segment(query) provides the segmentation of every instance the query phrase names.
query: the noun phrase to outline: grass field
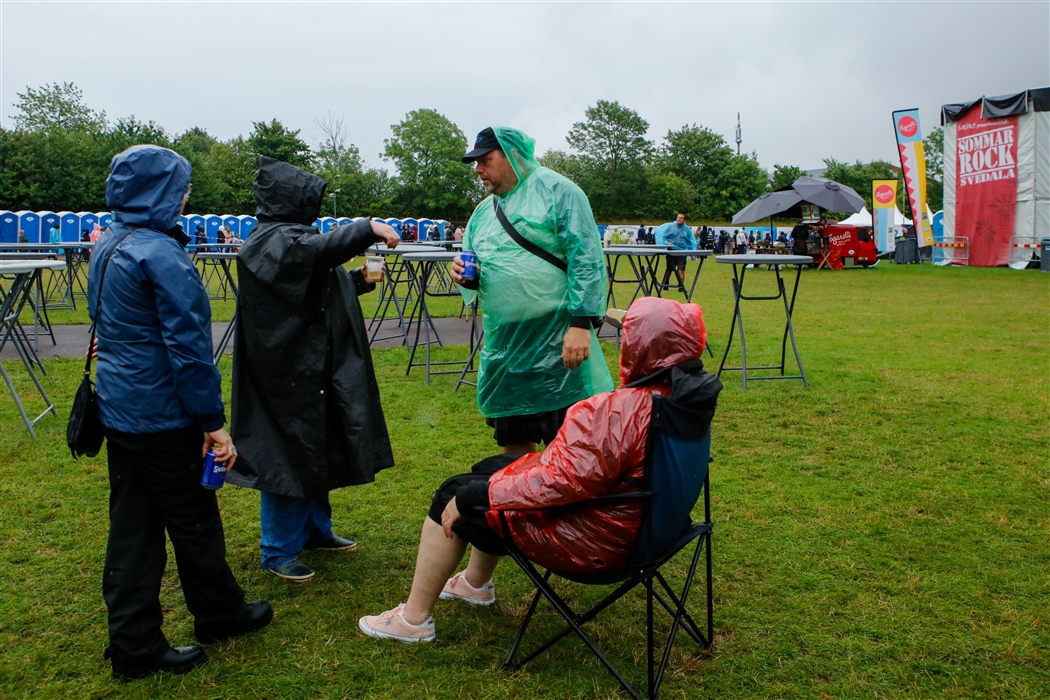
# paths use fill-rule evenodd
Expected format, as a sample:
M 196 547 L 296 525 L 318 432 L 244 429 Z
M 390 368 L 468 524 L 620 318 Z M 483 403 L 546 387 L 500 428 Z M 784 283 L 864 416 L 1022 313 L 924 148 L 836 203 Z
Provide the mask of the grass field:
M 1033 271 L 899 267 L 884 262 L 872 271 L 804 272 L 794 320 L 810 384 L 762 381 L 742 392 L 738 375 L 728 374 L 713 428 L 713 494 L 716 645 L 703 655 L 681 634 L 662 698 L 1050 698 L 1050 276 Z M 406 352 L 399 349 L 373 353 L 398 466 L 380 474 L 375 484 L 332 493 L 338 532 L 359 541 L 358 553 L 305 555 L 320 574 L 308 586 L 290 587 L 258 568 L 258 494 L 230 486 L 220 492 L 230 563 L 250 597 L 271 599 L 277 616 L 265 632 L 208 648 L 212 663 L 185 676 L 152 678 L 124 686 L 111 680 L 101 654 L 107 638 L 100 579 L 107 527 L 107 481 L 104 457 L 73 461 L 64 445 L 65 419 L 78 378 L 78 361 L 49 361 L 45 383 L 62 415 L 39 422 L 40 439 L 30 440 L 5 392 L 0 401 L 0 697 L 111 698 L 605 698 L 626 697 L 579 643 L 568 641 L 517 674 L 498 670 L 531 594 L 523 577 L 506 564 L 494 576 L 500 601 L 490 610 L 439 602 L 436 644 L 407 646 L 362 637 L 356 618 L 387 609 L 407 596 L 421 521 L 436 485 L 496 449 L 469 392 L 452 393 L 452 378 L 441 377 L 426 387 L 418 370 L 405 377 Z M 594 630 L 635 680 L 643 649 L 641 598 L 615 608 Z M 727 266 L 706 265 L 697 292 L 716 351 L 724 348 L 732 307 Z M 775 303 L 746 306 L 749 349 L 760 364 L 780 353 Z M 171 564 L 162 590 L 167 636 L 174 645 L 192 642 L 192 626 Z M 30 409 L 39 409 L 21 365 L 6 363 Z M 771 273 L 755 271 L 748 282 L 770 285 Z M 604 345 L 610 366 L 616 366 L 616 347 Z M 555 628 L 549 613 L 540 628 Z

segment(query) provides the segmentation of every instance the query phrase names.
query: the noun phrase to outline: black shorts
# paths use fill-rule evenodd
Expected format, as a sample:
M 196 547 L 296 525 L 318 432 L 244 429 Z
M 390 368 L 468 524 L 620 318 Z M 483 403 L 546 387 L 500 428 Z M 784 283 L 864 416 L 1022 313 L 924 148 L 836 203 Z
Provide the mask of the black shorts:
M 455 497 L 460 488 L 473 481 L 483 480 L 487 483 L 492 475 L 521 457 L 520 452 L 489 457 L 473 465 L 470 473 L 453 476 L 446 480 L 435 493 L 427 516 L 440 525 L 442 515 L 449 501 Z M 467 512 L 461 512 L 463 519 L 454 524 L 452 530 L 459 536 L 484 553 L 496 556 L 501 556 L 507 553 L 500 536 L 490 528 L 484 513 L 472 510 Z
M 549 445 L 553 440 L 564 421 L 568 407 L 562 409 L 540 413 L 486 419 L 486 424 L 494 429 L 494 437 L 499 447 L 527 443 L 543 443 Z
M 685 256 L 666 256 L 666 266 L 668 271 L 675 270 L 680 270 L 684 271 L 686 268 L 688 258 Z

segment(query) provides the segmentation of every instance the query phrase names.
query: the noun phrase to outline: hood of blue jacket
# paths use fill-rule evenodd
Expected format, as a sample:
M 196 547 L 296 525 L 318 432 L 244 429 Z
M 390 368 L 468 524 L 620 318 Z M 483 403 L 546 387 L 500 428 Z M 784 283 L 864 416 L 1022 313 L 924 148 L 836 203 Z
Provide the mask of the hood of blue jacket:
M 152 145 L 137 145 L 129 148 L 115 156 L 111 162 L 110 173 L 106 185 L 106 199 L 116 221 L 149 228 L 164 232 L 171 230 L 178 224 L 183 198 L 189 187 L 191 175 L 191 166 L 188 160 L 172 150 Z

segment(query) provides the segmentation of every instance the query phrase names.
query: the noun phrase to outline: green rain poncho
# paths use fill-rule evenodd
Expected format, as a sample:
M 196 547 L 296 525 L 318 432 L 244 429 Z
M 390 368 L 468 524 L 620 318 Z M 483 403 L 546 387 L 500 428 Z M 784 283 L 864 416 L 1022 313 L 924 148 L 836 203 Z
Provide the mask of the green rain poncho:
M 492 127 L 519 180 L 512 191 L 497 197 L 506 216 L 522 236 L 568 263 L 568 274 L 516 244 L 496 219 L 492 195 L 480 203 L 468 222 L 462 248 L 476 252 L 479 264 L 479 284 L 477 292 L 461 289 L 468 304 L 479 294 L 485 337 L 478 373 L 478 403 L 481 414 L 488 418 L 533 414 L 560 409 L 598 393 L 614 389 L 610 374 L 593 328 L 589 359 L 573 371 L 565 370 L 561 355 L 564 336 L 573 317 L 602 317 L 606 309 L 607 279 L 601 240 L 586 194 L 568 179 L 540 165 L 534 157 L 534 140 L 519 130 L 503 127 Z

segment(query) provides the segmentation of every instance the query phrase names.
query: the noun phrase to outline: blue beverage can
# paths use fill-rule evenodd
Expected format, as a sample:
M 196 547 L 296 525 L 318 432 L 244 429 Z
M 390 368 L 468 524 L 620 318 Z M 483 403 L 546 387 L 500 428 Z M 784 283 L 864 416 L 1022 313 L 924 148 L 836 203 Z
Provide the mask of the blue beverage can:
M 471 251 L 461 251 L 460 258 L 464 267 L 463 278 L 467 280 L 473 280 L 477 277 L 478 268 L 477 257 L 475 253 Z
M 216 454 L 213 449 L 209 449 L 206 455 L 201 480 L 201 485 L 206 488 L 212 490 L 217 490 L 222 488 L 225 481 L 226 463 L 216 460 Z

